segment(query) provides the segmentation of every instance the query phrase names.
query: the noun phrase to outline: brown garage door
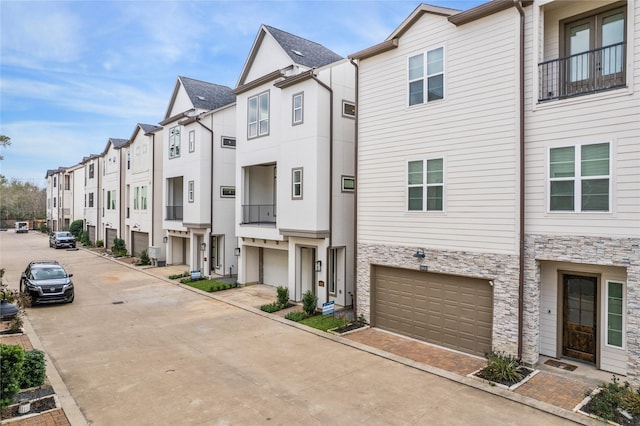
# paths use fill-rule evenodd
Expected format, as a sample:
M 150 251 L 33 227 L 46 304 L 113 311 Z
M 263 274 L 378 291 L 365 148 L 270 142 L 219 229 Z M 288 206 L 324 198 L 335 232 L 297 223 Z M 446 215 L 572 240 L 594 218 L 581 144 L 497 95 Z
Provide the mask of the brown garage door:
M 148 233 L 138 232 L 133 231 L 132 234 L 132 252 L 133 256 L 140 257 L 143 250 L 148 250 L 149 242 L 149 237 Z
M 425 341 L 464 352 L 481 355 L 491 350 L 492 320 L 492 288 L 486 280 L 378 266 L 373 271 L 373 282 L 372 321 L 374 326 Z
M 96 227 L 94 226 L 89 226 L 88 224 L 87 229 L 87 231 L 89 235 L 89 239 L 92 244 L 95 244 L 96 240 Z
M 105 246 L 108 250 L 112 248 L 114 244 L 114 240 L 117 236 L 117 231 L 116 229 L 106 228 L 105 233 Z

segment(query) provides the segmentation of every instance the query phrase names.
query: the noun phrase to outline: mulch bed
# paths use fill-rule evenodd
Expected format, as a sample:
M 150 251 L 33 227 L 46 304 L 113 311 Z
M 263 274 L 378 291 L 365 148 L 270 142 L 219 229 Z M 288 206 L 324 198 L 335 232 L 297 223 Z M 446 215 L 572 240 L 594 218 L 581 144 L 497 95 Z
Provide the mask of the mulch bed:
M 11 405 L 3 409 L 2 410 L 0 416 L 3 420 L 7 419 L 21 416 L 29 414 L 38 413 L 56 408 L 56 403 L 53 395 L 30 401 L 30 411 L 26 413 L 20 415 L 19 410 L 20 404 Z

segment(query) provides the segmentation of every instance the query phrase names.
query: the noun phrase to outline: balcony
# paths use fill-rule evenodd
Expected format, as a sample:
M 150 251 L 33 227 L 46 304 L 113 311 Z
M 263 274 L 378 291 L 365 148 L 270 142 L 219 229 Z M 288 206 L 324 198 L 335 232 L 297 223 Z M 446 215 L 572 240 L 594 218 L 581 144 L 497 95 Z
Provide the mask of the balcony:
M 275 225 L 276 221 L 275 210 L 275 204 L 259 204 L 257 205 L 242 205 L 242 224 L 261 225 Z
M 626 83 L 625 69 L 626 65 L 626 41 L 604 47 L 587 51 L 567 57 L 543 62 L 538 64 L 539 78 L 539 102 L 572 97 L 625 87 Z
M 166 213 L 165 220 L 182 220 L 183 218 L 183 206 L 181 205 L 179 206 L 166 206 Z

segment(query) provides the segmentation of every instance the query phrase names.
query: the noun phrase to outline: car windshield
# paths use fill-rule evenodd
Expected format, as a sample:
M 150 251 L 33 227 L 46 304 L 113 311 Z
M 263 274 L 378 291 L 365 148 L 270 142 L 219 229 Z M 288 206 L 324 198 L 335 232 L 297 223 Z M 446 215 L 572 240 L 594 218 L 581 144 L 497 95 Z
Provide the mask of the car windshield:
M 33 278 L 36 280 L 45 280 L 65 278 L 67 276 L 65 270 L 59 267 L 52 267 L 50 268 L 43 268 L 37 269 L 32 271 Z
M 71 237 L 71 234 L 68 232 L 59 232 L 58 235 L 60 237 Z

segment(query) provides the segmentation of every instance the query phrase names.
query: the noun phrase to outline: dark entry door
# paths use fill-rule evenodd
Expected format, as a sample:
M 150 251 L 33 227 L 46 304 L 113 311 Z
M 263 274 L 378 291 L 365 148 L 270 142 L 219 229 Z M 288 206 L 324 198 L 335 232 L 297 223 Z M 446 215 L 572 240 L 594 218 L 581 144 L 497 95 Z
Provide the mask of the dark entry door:
M 592 277 L 564 274 L 563 278 L 564 296 L 563 341 L 563 355 L 574 358 L 595 363 L 596 345 L 597 296 L 597 277 Z

